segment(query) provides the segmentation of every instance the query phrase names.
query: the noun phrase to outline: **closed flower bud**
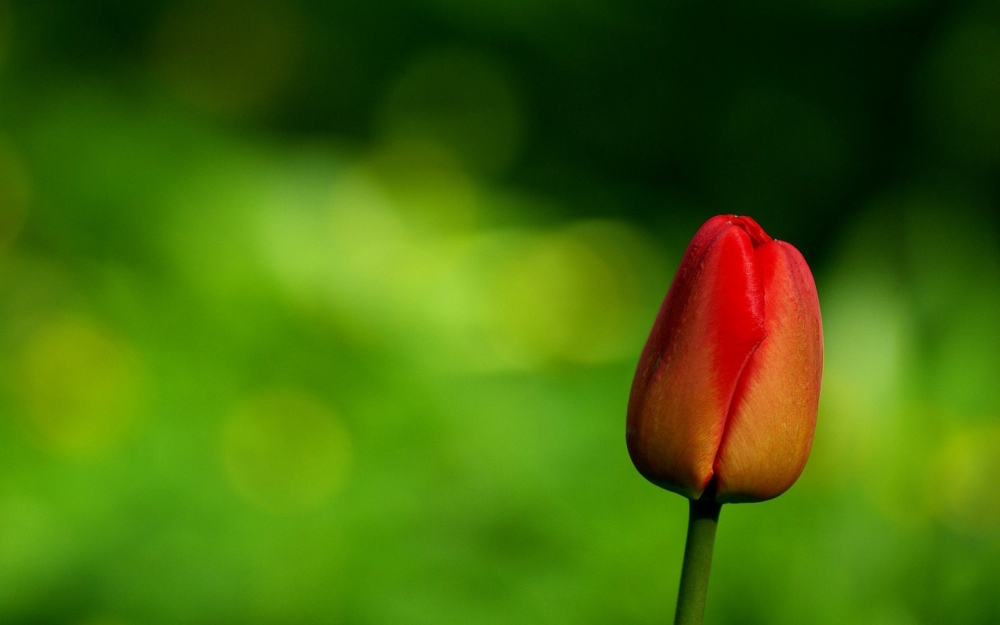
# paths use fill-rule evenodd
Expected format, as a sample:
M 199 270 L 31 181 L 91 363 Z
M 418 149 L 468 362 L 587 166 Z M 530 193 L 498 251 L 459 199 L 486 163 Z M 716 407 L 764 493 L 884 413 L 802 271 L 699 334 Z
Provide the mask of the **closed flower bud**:
M 802 255 L 790 244 L 772 239 L 751 218 L 728 215 L 713 217 L 701 227 L 687 248 L 639 360 L 629 399 L 626 434 L 629 453 L 637 470 L 654 484 L 696 500 L 706 492 L 718 502 L 760 501 L 779 496 L 795 482 L 806 464 L 813 438 L 819 397 L 823 355 L 823 340 L 819 305 L 813 277 Z

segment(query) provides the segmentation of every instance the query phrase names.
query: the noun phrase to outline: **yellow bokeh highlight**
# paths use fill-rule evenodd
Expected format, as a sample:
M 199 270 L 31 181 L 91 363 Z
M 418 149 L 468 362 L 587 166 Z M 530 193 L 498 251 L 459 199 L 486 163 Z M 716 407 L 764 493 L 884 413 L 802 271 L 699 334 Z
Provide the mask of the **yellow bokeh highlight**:
M 1000 426 L 991 424 L 960 427 L 952 426 L 951 430 L 936 441 L 936 448 L 929 458 L 927 477 L 924 490 L 931 513 L 950 526 L 972 532 L 992 532 L 1000 521 L 1000 493 L 995 486 L 1000 480 L 1000 456 L 996 453 L 1000 446 Z
M 19 365 L 20 390 L 28 427 L 44 447 L 59 455 L 84 456 L 102 452 L 119 443 L 136 422 L 142 388 L 142 375 L 138 357 L 127 343 L 89 319 L 78 317 L 62 317 L 42 325 L 26 344 Z
M 329 319 L 353 341 L 384 347 L 435 372 L 471 372 L 524 371 L 559 363 L 595 364 L 630 360 L 641 348 L 670 277 L 660 248 L 634 226 L 616 219 L 589 219 L 536 228 L 507 226 L 513 213 L 555 211 L 544 199 L 525 194 L 502 193 L 476 182 L 446 145 L 414 137 L 387 142 L 327 170 L 330 183 L 325 205 L 315 191 L 294 194 L 290 183 L 260 206 L 255 233 L 261 265 L 298 310 Z M 317 184 L 315 176 L 302 184 Z
M 439 293 L 456 263 L 455 248 L 466 234 L 472 231 L 478 218 L 475 186 L 451 154 L 439 146 L 426 142 L 397 142 L 374 151 L 338 178 L 330 197 L 328 258 L 330 271 L 326 283 L 332 292 L 334 307 L 351 315 L 395 326 L 417 323 L 440 327 L 439 314 L 451 314 L 436 306 Z
M 643 324 L 635 318 L 637 275 L 643 268 L 624 263 L 627 245 L 640 242 L 623 223 L 604 221 L 577 224 L 553 233 L 522 236 L 502 240 L 493 262 L 484 267 L 487 289 L 483 312 L 486 326 L 493 334 L 499 350 L 511 354 L 527 366 L 553 362 L 599 363 L 625 358 Z M 619 235 L 613 239 L 605 234 Z
M 159 24 L 154 51 L 158 75 L 165 86 L 178 100 L 207 112 L 239 116 L 253 114 L 265 109 L 285 85 L 296 63 L 302 34 L 299 16 L 285 3 L 262 0 L 243 3 L 230 0 L 212 0 L 204 3 L 181 2 L 169 7 Z
M 295 390 L 274 389 L 263 392 L 244 401 L 224 423 L 221 434 L 221 455 L 226 476 L 239 495 L 252 504 L 268 512 L 283 514 L 300 513 L 318 507 L 330 498 L 345 482 L 352 460 L 352 449 L 349 432 L 344 424 L 329 406 L 311 395 Z
M 400 286 L 400 275 L 407 265 L 412 266 L 413 257 L 418 254 L 411 225 L 403 217 L 379 179 L 368 168 L 356 167 L 347 171 L 336 182 L 332 194 L 326 227 L 331 245 L 328 249 L 333 281 L 350 293 L 372 289 L 383 290 Z
M 477 189 L 462 164 L 448 147 L 432 140 L 411 137 L 407 139 L 398 139 L 384 145 L 363 160 L 363 166 L 382 190 L 386 198 L 420 235 L 429 235 L 467 231 L 477 222 Z
M 903 414 L 906 385 L 915 356 L 913 345 L 916 323 L 886 246 L 881 244 L 886 219 L 884 210 L 878 207 L 866 215 L 842 241 L 831 272 L 817 276 L 822 311 L 825 349 L 823 379 L 816 434 L 810 460 L 804 477 L 820 488 L 862 493 L 880 509 L 898 501 L 895 465 L 905 462 L 908 441 Z
M 263 264 L 300 305 L 331 313 L 357 336 L 377 335 L 414 322 L 436 324 L 433 317 L 434 293 L 455 263 L 455 248 L 478 220 L 477 191 L 471 179 L 447 150 L 431 142 L 402 141 L 383 145 L 333 173 L 326 202 L 316 206 L 285 197 L 262 208 L 259 233 Z
M 470 178 L 448 151 L 431 142 L 401 141 L 382 146 L 335 173 L 327 208 L 294 202 L 274 202 L 262 211 L 258 233 L 263 265 L 297 304 L 316 314 L 329 315 L 352 339 L 386 344 L 399 356 L 407 356 L 436 371 L 477 371 L 527 370 L 555 363 L 607 363 L 633 358 L 642 345 L 669 278 L 660 248 L 624 221 L 605 219 L 584 220 L 542 229 L 483 227 L 498 210 L 497 200 Z M 517 207 L 526 207 L 531 198 L 517 198 Z

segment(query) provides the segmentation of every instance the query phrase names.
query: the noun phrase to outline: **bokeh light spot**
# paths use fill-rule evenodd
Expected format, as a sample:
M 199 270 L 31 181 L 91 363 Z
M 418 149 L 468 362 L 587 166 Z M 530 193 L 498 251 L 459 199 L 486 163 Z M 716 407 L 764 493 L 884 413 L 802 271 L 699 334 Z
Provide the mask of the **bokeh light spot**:
M 634 272 L 641 271 L 639 267 L 618 266 L 619 272 L 589 238 L 601 232 L 602 226 L 591 224 L 571 227 L 556 233 L 510 239 L 499 251 L 495 266 L 490 269 L 488 294 L 484 313 L 487 327 L 493 331 L 501 352 L 519 354 L 525 364 L 557 361 L 588 363 L 613 361 L 624 356 L 632 344 L 629 339 L 636 326 L 631 324 L 629 305 L 634 303 Z M 607 221 L 602 228 L 613 234 L 617 228 L 628 228 Z M 611 246 L 617 245 L 613 239 L 606 239 Z
M 506 70 L 492 60 L 478 53 L 456 49 L 449 49 L 432 52 L 416 60 L 389 91 L 380 122 L 382 134 L 388 138 L 427 138 L 448 146 L 471 171 L 491 174 L 501 172 L 514 162 L 524 141 L 524 117 L 518 91 Z
M 331 317 L 354 339 L 397 340 L 399 336 L 418 337 L 444 324 L 438 313 L 450 314 L 454 308 L 442 309 L 434 293 L 446 287 L 458 259 L 455 249 L 476 220 L 473 183 L 452 160 L 432 146 L 395 143 L 378 150 L 329 173 L 331 184 L 318 200 L 268 203 L 260 215 L 258 234 L 263 264 L 298 305 Z
M 1000 429 L 995 424 L 956 430 L 946 435 L 940 442 L 929 468 L 930 488 L 925 492 L 931 501 L 933 511 L 943 520 L 953 526 L 969 531 L 992 531 L 1000 520 L 1000 494 L 994 486 L 1000 479 L 1000 459 L 995 451 L 1000 447 Z
M 817 431 L 809 472 L 825 486 L 860 487 L 876 500 L 885 498 L 885 492 L 891 489 L 888 464 L 907 448 L 900 430 L 904 421 L 901 415 L 906 395 L 906 383 L 912 377 L 916 351 L 914 344 L 915 322 L 894 264 L 900 256 L 884 243 L 888 232 L 896 232 L 897 220 L 880 204 L 859 220 L 841 241 L 832 272 L 818 276 L 819 297 L 822 307 L 825 349 L 823 382 Z
M 415 267 L 414 258 L 418 250 L 409 226 L 389 198 L 379 180 L 366 168 L 358 166 L 347 171 L 336 183 L 331 198 L 327 228 L 329 243 L 327 251 L 329 262 L 328 288 L 333 287 L 334 297 L 340 306 L 356 304 L 369 311 L 408 293 L 407 272 Z
M 159 76 L 170 92 L 182 102 L 211 113 L 243 116 L 261 111 L 275 98 L 291 75 L 299 53 L 299 42 L 302 35 L 299 17 L 292 10 L 290 4 L 266 0 L 239 2 L 231 0 L 213 0 L 205 3 L 180 2 L 169 7 L 160 24 L 155 43 L 155 54 Z
M 893 292 L 892 282 L 872 276 L 862 279 L 839 276 L 821 289 L 825 346 L 824 378 L 820 408 L 821 416 L 817 439 L 817 468 L 835 474 L 827 477 L 849 479 L 853 471 L 871 471 L 885 457 L 884 439 L 896 429 L 906 370 L 905 365 L 912 357 L 911 321 L 902 302 Z
M 321 505 L 345 482 L 352 458 L 348 429 L 329 407 L 316 398 L 302 392 L 289 390 L 269 390 L 252 397 L 240 405 L 224 424 L 221 439 L 221 453 L 226 474 L 236 491 L 249 502 L 269 512 L 286 514 L 303 512 Z
M 28 424 L 43 446 L 58 454 L 72 456 L 89 455 L 103 451 L 120 442 L 137 420 L 142 381 L 139 359 L 129 345 L 103 328 L 86 318 L 66 317 L 46 323 L 26 345 L 20 364 L 21 392 Z
M 859 220 L 841 242 L 832 272 L 820 279 L 818 286 L 822 305 L 825 343 L 824 378 L 837 377 L 851 397 L 855 409 L 840 415 L 854 426 L 870 420 L 886 420 L 897 413 L 908 373 L 907 365 L 913 363 L 915 322 L 911 306 L 907 306 L 906 291 L 899 275 L 899 250 L 886 243 L 886 237 L 898 234 L 898 217 L 883 204 L 878 204 Z
M 373 265 L 377 268 L 383 268 L 385 262 L 391 261 L 405 244 L 406 226 L 392 206 L 384 191 L 370 172 L 360 167 L 349 170 L 338 181 L 332 193 L 329 227 L 335 242 L 339 244 L 337 249 L 354 248 L 346 260 L 356 255 L 356 259 L 345 266 L 347 271 L 358 271 Z
M 398 139 L 376 151 L 364 161 L 365 166 L 384 191 L 388 200 L 423 234 L 432 235 L 469 230 L 476 222 L 476 190 L 473 182 L 451 152 L 441 144 L 413 137 L 409 139 Z

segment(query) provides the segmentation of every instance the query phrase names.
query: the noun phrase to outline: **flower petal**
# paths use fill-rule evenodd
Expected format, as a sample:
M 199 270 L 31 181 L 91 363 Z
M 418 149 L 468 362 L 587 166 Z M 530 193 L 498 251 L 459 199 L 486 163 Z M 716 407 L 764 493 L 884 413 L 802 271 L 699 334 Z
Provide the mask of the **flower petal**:
M 748 362 L 734 395 L 725 433 L 715 465 L 717 501 L 758 501 L 776 497 L 791 486 L 803 470 L 812 444 L 822 373 L 823 341 L 818 298 L 813 278 L 801 254 L 792 245 L 773 240 L 755 249 L 762 275 L 767 335 Z
M 741 371 L 764 336 L 764 293 L 751 238 L 741 224 L 734 224 L 732 215 L 709 219 L 690 244 L 656 320 L 654 327 L 641 356 L 630 398 L 626 432 L 629 451 L 635 466 L 647 479 L 663 487 L 692 498 L 699 497 L 709 483 L 725 427 L 725 421 Z

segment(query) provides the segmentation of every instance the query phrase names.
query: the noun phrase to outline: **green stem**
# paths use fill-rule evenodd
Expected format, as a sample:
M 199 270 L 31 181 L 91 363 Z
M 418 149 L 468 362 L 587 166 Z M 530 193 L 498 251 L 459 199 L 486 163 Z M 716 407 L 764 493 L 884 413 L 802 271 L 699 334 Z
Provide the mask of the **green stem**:
M 715 537 L 721 505 L 712 498 L 708 500 L 690 500 L 689 522 L 674 625 L 702 625 Z

